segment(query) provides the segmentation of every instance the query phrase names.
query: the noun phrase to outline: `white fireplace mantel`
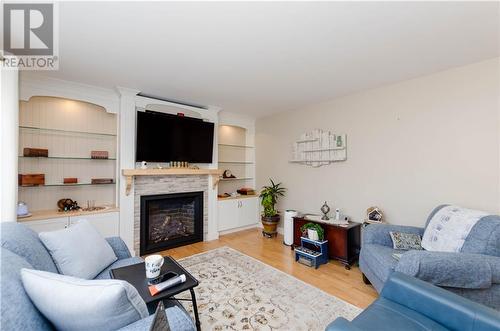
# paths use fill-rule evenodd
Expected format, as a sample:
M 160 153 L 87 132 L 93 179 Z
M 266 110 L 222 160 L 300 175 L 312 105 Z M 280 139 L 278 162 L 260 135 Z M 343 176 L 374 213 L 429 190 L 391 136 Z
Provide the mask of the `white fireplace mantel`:
M 222 170 L 216 169 L 202 169 L 180 168 L 165 168 L 163 169 L 123 169 L 122 174 L 126 179 L 126 189 L 125 194 L 129 195 L 131 190 L 134 176 L 168 176 L 189 175 L 193 175 L 197 176 L 202 175 L 207 175 L 212 176 L 213 179 L 212 184 L 214 189 L 219 181 L 219 179 L 222 174 Z

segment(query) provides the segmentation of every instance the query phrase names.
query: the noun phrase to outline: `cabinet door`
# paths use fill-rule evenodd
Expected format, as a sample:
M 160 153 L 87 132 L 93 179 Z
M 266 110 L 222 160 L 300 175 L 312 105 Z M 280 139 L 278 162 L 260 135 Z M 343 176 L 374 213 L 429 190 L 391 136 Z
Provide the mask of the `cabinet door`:
M 74 216 L 70 217 L 70 226 L 76 224 L 81 220 L 86 220 L 96 228 L 103 237 L 108 237 L 119 236 L 119 212 L 109 212 L 111 213 L 106 213 L 90 215 Z
M 258 206 L 258 198 L 245 198 L 238 201 L 240 201 L 239 205 L 239 209 L 238 214 L 239 212 L 238 222 L 240 227 L 243 226 L 255 225 L 259 222 L 258 211 L 259 213 Z
M 59 230 L 66 228 L 68 225 L 68 217 L 63 217 L 59 218 L 55 218 L 51 219 L 41 220 L 26 222 L 22 222 L 22 223 L 38 233 L 43 232 L 47 232 Z
M 221 231 L 237 228 L 239 226 L 238 217 L 239 211 L 238 204 L 239 200 L 235 199 L 226 200 L 218 201 L 218 230 Z

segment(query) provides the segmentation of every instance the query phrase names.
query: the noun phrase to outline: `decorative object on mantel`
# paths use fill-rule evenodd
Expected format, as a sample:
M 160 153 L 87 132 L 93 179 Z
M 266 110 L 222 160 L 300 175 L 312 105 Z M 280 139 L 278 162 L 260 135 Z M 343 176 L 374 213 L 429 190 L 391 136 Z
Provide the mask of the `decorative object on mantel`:
M 224 179 L 231 178 L 236 178 L 229 169 L 225 170 L 224 171 L 222 176 Z
M 63 179 L 63 183 L 66 184 L 77 184 L 78 182 L 78 178 L 68 177 L 64 178 Z
M 134 176 L 172 176 L 193 175 L 197 176 L 202 175 L 207 175 L 212 176 L 213 182 L 213 188 L 216 187 L 220 179 L 219 177 L 222 175 L 222 170 L 216 169 L 203 169 L 181 168 L 170 168 L 166 169 L 122 169 L 122 175 L 125 176 L 126 182 L 126 190 L 125 194 L 129 196 L 133 181 Z
M 369 207 L 366 212 L 367 216 L 366 222 L 369 223 L 371 222 L 376 223 L 382 223 L 383 221 L 383 214 L 381 210 L 378 207 L 374 206 L 373 207 Z
M 44 185 L 45 183 L 45 175 L 43 174 L 19 174 L 18 177 L 18 185 L 21 186 L 35 186 Z
M 34 148 L 24 148 L 23 151 L 23 156 L 28 157 L 48 157 L 48 149 Z
M 108 151 L 91 151 L 91 159 L 108 159 L 109 157 L 109 155 Z
M 170 161 L 169 166 L 170 164 L 170 168 L 189 168 L 189 162 L 183 161 Z
M 324 220 L 329 220 L 328 214 L 330 210 L 330 207 L 328 206 L 326 200 L 320 210 L 323 214 L 323 215 L 321 219 Z
M 261 221 L 263 225 L 262 235 L 270 238 L 277 235 L 277 226 L 280 220 L 279 212 L 275 210 L 275 205 L 279 197 L 284 195 L 286 188 L 280 187 L 282 183 L 275 184 L 273 180 L 270 178 L 271 186 L 264 186 L 260 194 L 261 201 L 261 205 L 264 207 L 264 211 L 261 217 Z
M 302 134 L 298 140 L 292 145 L 292 156 L 291 163 L 298 163 L 315 167 L 319 167 L 323 165 L 327 165 L 333 162 L 344 161 L 347 159 L 346 143 L 346 135 L 333 134 L 329 131 L 325 131 L 318 129 L 313 130 L 313 131 Z
M 78 205 L 77 201 L 73 201 L 73 200 L 68 198 L 65 198 L 58 200 L 57 204 L 59 211 L 66 211 L 79 210 L 80 208 Z
M 113 178 L 92 178 L 91 181 L 92 184 L 112 184 L 114 182 Z
M 148 168 L 147 163 L 146 161 L 142 161 L 141 164 L 140 169 L 146 169 Z

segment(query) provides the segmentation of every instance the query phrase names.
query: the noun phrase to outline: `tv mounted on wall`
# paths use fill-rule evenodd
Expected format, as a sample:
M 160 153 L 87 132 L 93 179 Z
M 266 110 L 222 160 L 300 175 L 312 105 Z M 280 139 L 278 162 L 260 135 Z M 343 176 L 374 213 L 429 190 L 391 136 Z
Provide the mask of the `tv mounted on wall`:
M 160 162 L 181 161 L 186 161 L 192 163 L 211 163 L 213 154 L 214 123 L 208 122 L 198 119 L 149 111 L 144 112 L 137 112 L 136 143 L 136 161 Z

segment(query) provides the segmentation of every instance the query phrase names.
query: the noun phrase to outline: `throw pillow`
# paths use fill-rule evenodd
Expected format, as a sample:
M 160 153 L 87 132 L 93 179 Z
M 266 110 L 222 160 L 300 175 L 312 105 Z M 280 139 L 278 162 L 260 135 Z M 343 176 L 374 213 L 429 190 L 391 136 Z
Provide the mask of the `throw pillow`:
M 417 234 L 397 232 L 392 232 L 391 230 L 390 235 L 393 242 L 393 248 L 400 250 L 422 250 L 421 241 L 421 237 Z
M 53 273 L 23 268 L 21 272 L 21 277 L 24 288 L 30 299 L 42 314 L 54 325 L 57 330 L 80 331 L 92 330 L 96 331 L 115 330 L 148 316 L 148 311 L 145 303 L 133 286 L 123 280 L 85 280 Z
M 87 279 L 92 279 L 112 263 L 117 260 L 115 253 L 108 243 L 91 224 L 83 220 L 76 224 L 66 229 L 50 232 L 40 232 L 39 238 L 47 249 L 61 274 Z

